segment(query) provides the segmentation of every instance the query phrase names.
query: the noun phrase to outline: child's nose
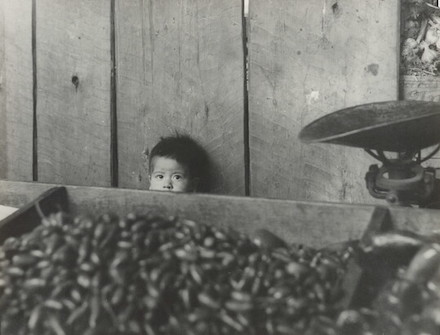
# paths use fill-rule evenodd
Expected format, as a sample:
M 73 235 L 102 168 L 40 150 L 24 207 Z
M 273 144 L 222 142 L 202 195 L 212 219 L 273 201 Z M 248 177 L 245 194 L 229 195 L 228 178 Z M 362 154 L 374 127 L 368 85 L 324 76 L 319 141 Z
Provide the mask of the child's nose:
M 170 189 L 174 188 L 172 186 L 171 178 L 168 178 L 164 180 L 164 186 L 162 186 L 166 189 Z

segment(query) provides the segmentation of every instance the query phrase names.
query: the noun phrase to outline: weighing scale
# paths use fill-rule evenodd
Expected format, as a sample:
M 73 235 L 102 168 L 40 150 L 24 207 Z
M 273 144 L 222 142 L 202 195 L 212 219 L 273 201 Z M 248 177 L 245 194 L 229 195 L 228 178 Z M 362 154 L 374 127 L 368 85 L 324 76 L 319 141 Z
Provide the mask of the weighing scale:
M 401 101 L 388 101 L 365 104 L 343 109 L 324 116 L 311 123 L 302 129 L 299 135 L 300 140 L 306 143 L 327 143 L 362 148 L 370 155 L 381 162 L 381 166 L 371 165 L 365 177 L 368 190 L 373 197 L 386 200 L 390 205 L 405 206 L 416 206 L 430 208 L 440 208 L 440 179 L 436 179 L 434 167 L 422 167 L 422 163 L 433 157 L 440 149 L 440 103 L 435 102 L 403 100 Z

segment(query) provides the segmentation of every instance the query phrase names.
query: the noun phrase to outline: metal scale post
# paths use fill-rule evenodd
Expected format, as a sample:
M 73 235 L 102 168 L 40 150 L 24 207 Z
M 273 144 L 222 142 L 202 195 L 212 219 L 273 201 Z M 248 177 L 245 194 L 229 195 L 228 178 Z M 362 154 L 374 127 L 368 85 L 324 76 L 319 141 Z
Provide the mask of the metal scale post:
M 389 204 L 399 206 L 409 206 L 416 205 L 420 207 L 440 208 L 440 180 L 435 178 L 435 169 L 430 167 L 422 167 L 422 163 L 433 157 L 440 149 L 440 103 L 434 102 L 403 100 L 381 102 L 366 104 L 343 109 L 324 116 L 309 124 L 300 131 L 299 138 L 306 143 L 329 143 L 362 148 L 369 154 L 382 163 L 380 167 L 376 165 L 371 165 L 365 177 L 368 190 L 373 197 L 386 200 Z M 422 149 L 429 152 L 422 157 Z

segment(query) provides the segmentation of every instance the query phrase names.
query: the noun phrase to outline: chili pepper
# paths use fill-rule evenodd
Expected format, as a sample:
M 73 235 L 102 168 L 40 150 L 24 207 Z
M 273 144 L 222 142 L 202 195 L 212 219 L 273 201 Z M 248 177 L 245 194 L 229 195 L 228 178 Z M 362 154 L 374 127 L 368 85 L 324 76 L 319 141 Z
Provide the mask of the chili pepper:
M 440 244 L 434 243 L 425 246 L 415 255 L 410 264 L 405 274 L 405 279 L 412 282 L 421 283 L 425 283 L 435 274 L 437 270 L 440 266 Z
M 34 331 L 40 321 L 41 316 L 42 312 L 42 307 L 39 305 L 37 305 L 32 311 L 29 318 L 28 325 L 29 329 L 32 331 Z
M 65 335 L 66 333 L 62 327 L 59 321 L 55 316 L 51 315 L 49 315 L 48 318 L 48 324 L 50 328 L 56 335 Z
M 6 270 L 6 274 L 12 277 L 20 277 L 24 276 L 25 272 L 22 268 L 19 267 L 15 267 L 11 266 Z
M 90 310 L 89 327 L 92 328 L 96 328 L 97 324 L 97 320 L 99 316 L 101 307 L 101 301 L 100 297 L 98 293 L 96 293 L 91 297 L 90 304 Z
M 206 292 L 202 292 L 198 294 L 198 298 L 200 302 L 204 305 L 214 309 L 216 309 L 220 308 L 220 303 L 217 301 L 207 293 Z
M 20 254 L 13 256 L 12 261 L 13 264 L 18 267 L 27 267 L 35 264 L 38 260 L 38 258 L 30 254 Z
M 84 301 L 83 304 L 71 313 L 66 321 L 67 325 L 72 325 L 78 319 L 84 315 L 85 315 L 89 307 L 87 301 Z
M 220 317 L 221 320 L 226 324 L 238 332 L 242 332 L 244 329 L 244 328 L 239 322 L 235 320 L 225 312 L 221 312 Z
M 6 257 L 1 265 L 5 283 L 13 283 L 13 287 L 4 286 L 1 299 L 8 313 L 1 315 L 0 319 L 17 318 L 29 318 L 32 312 L 22 313 L 27 309 L 34 310 L 36 301 L 43 301 L 44 311 L 33 314 L 32 324 L 36 324 L 37 313 L 39 331 L 56 333 L 65 330 L 60 318 L 48 322 L 50 311 L 54 316 L 65 315 L 68 328 L 97 334 L 107 326 L 121 333 L 140 331 L 149 334 L 184 331 L 189 334 L 213 333 L 218 334 L 243 332 L 249 334 L 286 332 L 290 324 L 287 320 L 293 316 L 299 326 L 291 329 L 300 333 L 314 317 L 313 313 L 324 314 L 331 310 L 325 305 L 329 289 L 340 284 L 338 280 L 343 262 L 334 254 L 298 246 L 269 249 L 258 248 L 243 234 L 182 220 L 132 215 L 124 219 L 107 216 L 97 220 L 57 217 L 43 230 L 26 239 L 27 247 L 22 249 L 23 240 L 10 241 L 19 251 L 12 255 L 26 255 L 30 262 L 18 260 L 19 266 L 14 266 Z M 35 244 L 34 239 L 55 239 L 55 235 L 63 243 L 53 249 L 50 258 L 42 250 L 46 251 L 45 243 Z M 101 325 L 105 319 L 110 325 Z
M 23 284 L 24 288 L 29 290 L 38 289 L 45 287 L 47 283 L 47 281 L 43 279 L 39 278 L 30 278 L 32 279 L 27 279 Z
M 44 301 L 44 306 L 49 308 L 52 309 L 57 310 L 61 310 L 63 308 L 63 304 L 61 302 L 51 299 Z
M 383 259 L 382 255 L 386 255 L 389 260 L 392 256 L 394 262 L 406 263 L 421 247 L 424 243 L 423 239 L 417 234 L 407 231 L 394 231 L 377 234 L 372 236 L 366 241 L 363 241 L 360 246 L 360 249 L 363 253 L 361 258 L 368 262 L 372 257 L 372 262 Z

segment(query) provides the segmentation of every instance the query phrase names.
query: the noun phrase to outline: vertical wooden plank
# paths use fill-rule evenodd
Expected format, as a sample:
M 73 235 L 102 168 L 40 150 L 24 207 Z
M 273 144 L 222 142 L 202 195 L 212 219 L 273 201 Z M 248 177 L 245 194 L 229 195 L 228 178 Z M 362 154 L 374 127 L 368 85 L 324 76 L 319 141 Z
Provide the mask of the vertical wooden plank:
M 400 84 L 402 100 L 412 100 L 431 101 L 440 102 L 440 77 L 430 76 L 403 75 L 401 77 Z
M 388 1 L 376 0 L 369 1 L 331 0 L 292 1 L 286 0 L 251 0 L 250 5 L 250 43 L 249 47 L 250 69 L 250 143 L 251 165 L 251 195 L 281 198 L 368 203 L 377 202 L 367 193 L 364 178 L 370 164 L 375 162 L 362 150 L 342 147 L 334 145 L 303 145 L 298 139 L 298 132 L 306 125 L 319 117 L 342 108 L 364 103 L 398 99 L 398 78 L 399 0 Z
M 191 135 L 207 149 L 217 168 L 214 192 L 244 195 L 243 118 L 243 61 L 241 1 L 193 0 L 148 0 L 133 1 L 117 0 L 116 10 L 117 94 L 120 187 L 148 188 L 146 153 L 156 144 L 160 137 L 170 135 L 178 131 Z
M 7 169 L 7 159 L 6 130 L 7 132 L 6 123 L 6 109 L 4 88 L 5 72 L 5 16 L 4 12 L 5 0 L 0 0 L 0 178 L 6 179 Z
M 33 116 L 32 41 L 32 0 L 19 0 L 15 1 L 0 0 L 0 178 L 12 180 L 32 181 L 32 134 Z
M 406 75 L 402 75 L 400 81 L 400 92 L 402 100 L 412 100 L 433 101 L 440 102 L 440 78 L 435 76 L 426 76 Z M 423 165 L 433 167 L 439 169 L 440 167 L 440 153 L 438 153 Z M 430 153 L 433 148 L 429 148 L 422 151 L 422 157 L 423 157 Z
M 111 65 L 110 40 L 110 0 L 65 1 L 39 0 L 37 4 L 37 59 L 38 93 L 37 121 L 38 127 L 38 181 L 68 184 L 110 186 L 110 87 Z
M 400 70 L 400 99 L 405 100 L 440 101 L 440 79 L 439 72 L 434 66 L 436 60 L 418 63 L 417 60 L 421 60 L 424 53 L 416 55 L 415 59 L 410 56 L 414 56 L 404 48 L 405 42 L 410 38 L 417 40 L 420 38 L 419 48 L 423 43 L 432 44 L 436 44 L 431 41 L 425 41 L 428 35 L 426 30 L 423 35 L 417 36 L 423 31 L 422 28 L 423 15 L 419 15 L 424 7 L 417 6 L 417 2 L 413 0 L 403 0 L 401 8 L 401 17 L 402 21 L 401 30 L 401 44 L 402 46 L 400 56 L 401 65 Z M 440 172 L 440 152 L 433 157 L 423 165 L 437 168 L 437 172 Z M 433 148 L 428 148 L 422 151 L 422 157 L 426 157 L 431 152 Z M 437 5 L 437 1 L 430 1 L 431 4 Z M 432 10 L 431 14 L 435 15 L 436 10 Z M 428 24 L 428 31 L 431 25 Z

